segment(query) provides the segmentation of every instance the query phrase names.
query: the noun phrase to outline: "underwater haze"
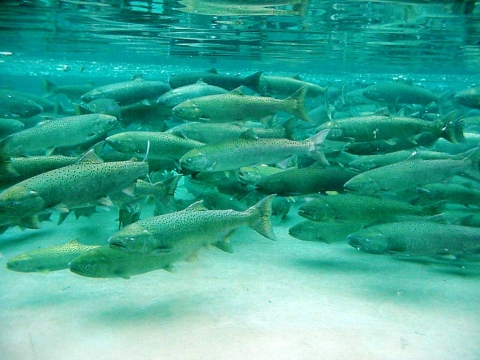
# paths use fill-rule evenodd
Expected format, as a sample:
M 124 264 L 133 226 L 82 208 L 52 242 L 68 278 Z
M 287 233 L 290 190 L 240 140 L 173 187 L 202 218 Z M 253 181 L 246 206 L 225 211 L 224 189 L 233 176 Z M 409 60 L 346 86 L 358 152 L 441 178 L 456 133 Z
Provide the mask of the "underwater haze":
M 416 359 L 421 360 L 480 359 L 480 314 L 478 310 L 480 269 L 480 6 L 476 0 L 379 0 L 375 1 L 265 0 L 27 0 L 0 2 L 0 300 L 0 359 L 302 359 Z

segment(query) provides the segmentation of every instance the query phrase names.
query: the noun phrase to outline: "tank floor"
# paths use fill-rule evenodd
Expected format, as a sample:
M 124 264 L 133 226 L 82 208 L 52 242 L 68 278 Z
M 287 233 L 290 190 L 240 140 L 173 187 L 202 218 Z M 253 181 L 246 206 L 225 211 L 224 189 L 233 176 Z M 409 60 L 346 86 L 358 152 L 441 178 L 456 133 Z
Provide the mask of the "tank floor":
M 331 244 L 304 242 L 288 236 L 288 228 L 301 220 L 293 209 L 285 222 L 274 221 L 278 241 L 267 240 L 248 228 L 239 229 L 232 238 L 235 254 L 225 253 L 215 248 L 199 250 L 197 261 L 177 263 L 175 273 L 157 271 L 133 277 L 129 280 L 84 278 L 65 270 L 47 274 L 11 272 L 4 267 L 10 257 L 35 248 L 60 244 L 77 237 L 81 242 L 103 244 L 116 229 L 115 212 L 106 212 L 77 220 L 73 216 L 60 226 L 43 222 L 41 230 L 10 229 L 0 237 L 0 252 L 3 265 L 0 269 L 1 306 L 0 311 L 0 358 L 4 360 L 50 359 L 210 359 L 289 359 L 367 359 L 472 360 L 480 358 L 479 278 L 480 264 L 465 268 L 407 262 L 388 256 L 377 256 L 359 252 L 344 243 Z

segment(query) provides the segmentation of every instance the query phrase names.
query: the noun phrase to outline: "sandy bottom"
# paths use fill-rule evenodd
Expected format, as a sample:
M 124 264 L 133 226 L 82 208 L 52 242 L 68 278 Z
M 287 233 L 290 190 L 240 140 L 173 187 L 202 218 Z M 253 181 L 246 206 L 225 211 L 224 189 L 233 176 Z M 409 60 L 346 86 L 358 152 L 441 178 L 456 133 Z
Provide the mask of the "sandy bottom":
M 0 237 L 1 268 L 0 281 L 0 359 L 50 359 L 246 359 L 369 359 L 480 360 L 480 270 L 478 265 L 465 269 L 405 262 L 389 257 L 361 253 L 344 243 L 331 244 L 303 242 L 288 236 L 288 228 L 301 220 L 293 210 L 285 222 L 274 221 L 277 243 L 264 238 L 248 228 L 242 228 L 231 238 L 236 252 L 230 255 L 217 249 L 200 250 L 197 261 L 177 263 L 177 273 L 158 271 L 133 277 L 129 280 L 83 278 L 66 270 L 48 274 L 11 272 L 3 266 L 9 258 L 38 247 L 60 244 L 76 237 L 83 243 L 103 243 L 116 230 L 115 213 L 108 212 L 77 220 L 73 216 L 60 226 L 43 222 L 41 231 L 10 229 Z

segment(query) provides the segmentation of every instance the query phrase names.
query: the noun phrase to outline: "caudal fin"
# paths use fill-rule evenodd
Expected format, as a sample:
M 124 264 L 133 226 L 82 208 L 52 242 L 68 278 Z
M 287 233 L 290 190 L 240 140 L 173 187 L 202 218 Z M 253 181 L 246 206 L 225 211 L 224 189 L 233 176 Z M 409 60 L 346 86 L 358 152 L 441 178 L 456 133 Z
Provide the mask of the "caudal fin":
M 308 87 L 304 86 L 289 97 L 284 100 L 285 106 L 285 110 L 301 120 L 308 122 L 312 122 L 309 120 L 308 115 L 306 108 L 306 98 L 307 88 Z
M 13 168 L 9 154 L 8 147 L 9 138 L 6 138 L 0 141 L 0 183 L 8 182 L 14 178 L 19 176 L 19 173 Z
M 272 204 L 273 198 L 277 195 L 271 195 L 266 197 L 261 200 L 256 204 L 250 208 L 245 211 L 249 214 L 254 214 L 255 218 L 253 222 L 250 227 L 257 232 L 267 238 L 272 240 L 276 240 L 276 237 L 273 231 L 271 223 L 272 208 Z
M 261 78 L 262 72 L 262 70 L 244 78 L 243 80 L 243 84 L 253 90 L 257 91 L 259 87 L 259 83 Z
M 457 114 L 456 110 L 449 112 L 443 119 L 444 125 L 444 129 L 442 135 L 447 141 L 454 143 L 464 142 L 465 138 L 463 132 L 463 121 L 460 119 L 455 119 Z
M 314 159 L 322 164 L 329 165 L 329 163 L 325 156 L 323 149 L 325 140 L 330 130 L 329 128 L 325 130 L 321 131 L 309 138 L 303 141 L 310 145 L 309 154 Z
M 477 147 L 466 152 L 467 156 L 465 157 L 465 161 L 470 161 L 471 163 L 471 168 L 467 170 L 467 172 L 478 179 L 480 179 L 480 147 Z
M 50 96 L 55 93 L 55 91 L 57 87 L 55 84 L 45 78 L 43 79 L 43 84 L 45 96 Z

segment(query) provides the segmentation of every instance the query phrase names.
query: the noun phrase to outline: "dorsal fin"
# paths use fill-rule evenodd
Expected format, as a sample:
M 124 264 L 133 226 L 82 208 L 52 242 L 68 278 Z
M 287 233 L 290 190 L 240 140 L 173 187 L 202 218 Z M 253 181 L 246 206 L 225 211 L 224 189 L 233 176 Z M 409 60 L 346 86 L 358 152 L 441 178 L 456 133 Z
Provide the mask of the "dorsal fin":
M 242 86 L 238 87 L 229 92 L 229 94 L 235 95 L 244 96 L 244 94 L 242 90 Z
M 373 115 L 382 116 L 390 116 L 389 112 L 387 107 L 382 107 L 384 108 L 381 108 L 377 110 L 373 113 Z
M 218 74 L 218 72 L 216 68 L 212 68 L 206 71 L 208 73 Z
M 204 211 L 209 210 L 204 206 L 203 201 L 203 199 L 192 204 L 183 210 L 186 211 Z
M 252 128 L 249 128 L 242 133 L 239 138 L 241 139 L 245 139 L 256 140 L 258 139 L 258 137 L 255 133 Z
M 75 238 L 71 240 L 66 243 L 65 245 L 80 245 L 80 244 L 77 238 Z
M 104 161 L 97 156 L 94 149 L 91 149 L 85 153 L 77 162 L 77 164 L 85 164 L 92 163 L 90 164 L 97 163 L 103 163 Z
M 299 74 L 295 74 L 295 75 L 291 77 L 296 80 L 302 81 L 302 80 Z
M 143 75 L 141 74 L 137 74 L 133 76 L 131 80 L 134 81 L 144 81 Z

